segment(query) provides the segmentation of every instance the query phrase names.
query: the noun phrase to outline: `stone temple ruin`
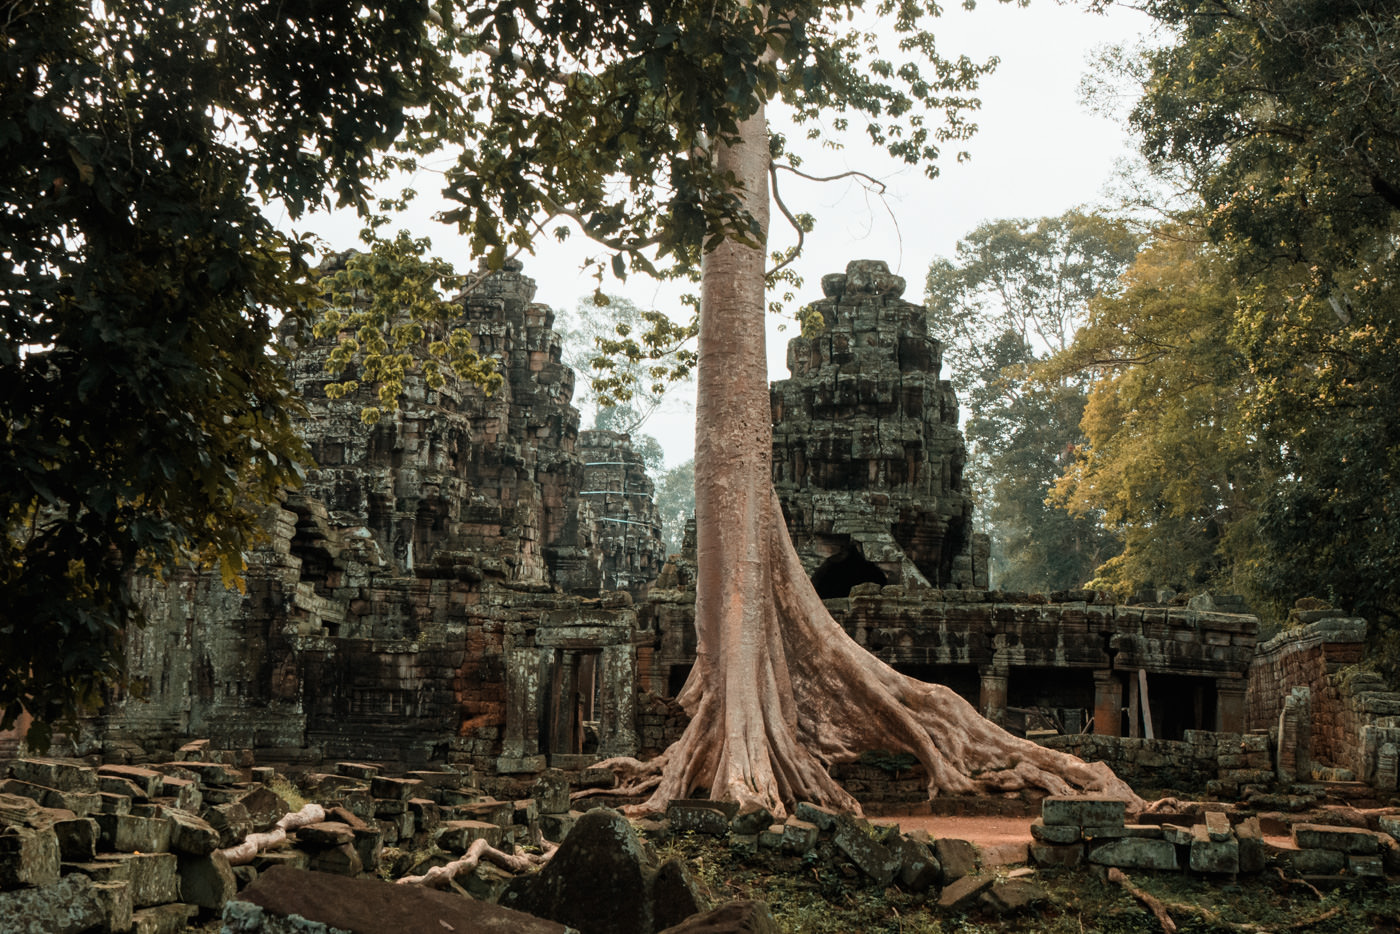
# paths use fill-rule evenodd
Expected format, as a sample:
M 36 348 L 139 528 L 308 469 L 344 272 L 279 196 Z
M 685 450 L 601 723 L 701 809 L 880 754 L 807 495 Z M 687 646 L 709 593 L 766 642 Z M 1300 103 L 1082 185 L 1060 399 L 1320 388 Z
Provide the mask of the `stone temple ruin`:
M 201 736 L 218 748 L 252 750 L 260 762 L 301 764 L 361 758 L 411 768 L 451 766 L 502 776 L 582 767 L 604 756 L 654 753 L 680 734 L 685 716 L 672 701 L 694 661 L 693 568 L 686 555 L 664 556 L 650 482 L 624 434 L 582 430 L 551 309 L 533 302 L 534 284 L 513 261 L 456 303 L 481 352 L 494 358 L 505 380 L 496 394 L 410 382 L 400 408 L 370 427 L 358 417 L 367 396 L 327 399 L 324 362 L 332 344 L 287 331 L 295 383 L 308 408 L 300 427 L 319 466 L 267 516 L 268 542 L 249 558 L 246 592 L 229 591 L 213 576 L 193 571 L 144 591 L 149 623 L 128 636 L 128 683 L 77 743 L 109 760 L 143 761 Z M 906 674 L 948 685 L 1011 728 L 1061 734 L 1047 740 L 1112 762 L 1128 774 L 1174 756 L 1221 792 L 1319 768 L 1395 790 L 1400 699 L 1341 671 L 1359 644 L 1356 625 L 1321 614 L 1307 627 L 1257 647 L 1258 621 L 1235 602 L 1203 595 L 1187 605 L 1119 604 L 1088 590 L 1035 595 L 988 590 L 986 539 L 974 533 L 957 406 L 921 307 L 901 298 L 905 283 L 879 262 L 857 262 L 823 280 L 822 332 L 788 344 L 789 378 L 773 384 L 774 480 L 799 554 L 834 616 L 860 644 Z M 855 791 L 876 796 L 873 778 Z

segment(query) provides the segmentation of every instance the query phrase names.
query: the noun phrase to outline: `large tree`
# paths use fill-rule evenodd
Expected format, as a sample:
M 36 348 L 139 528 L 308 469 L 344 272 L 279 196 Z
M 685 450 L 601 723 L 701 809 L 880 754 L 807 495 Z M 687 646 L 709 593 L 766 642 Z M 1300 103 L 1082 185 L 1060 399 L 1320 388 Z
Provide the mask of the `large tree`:
M 991 534 L 994 586 L 1004 590 L 1052 590 L 1082 587 L 1097 567 L 1117 551 L 1117 543 L 1091 510 L 1074 514 L 1046 502 L 1052 486 L 1083 438 L 1080 428 L 1089 383 L 1083 373 L 1065 370 L 1033 379 L 1032 366 L 1050 355 L 1065 351 L 1087 319 L 1090 300 L 1111 289 L 1138 249 L 1139 237 L 1124 221 L 1074 209 L 1054 218 L 988 220 L 959 241 L 953 258 L 938 258 L 931 264 L 926 283 L 931 330 L 945 343 L 944 363 L 968 410 L 965 431 L 971 448 L 968 473 L 973 477 L 980 516 Z
M 1242 404 L 1240 427 L 1258 450 L 1269 484 L 1259 490 L 1257 532 L 1263 553 L 1250 575 L 1263 593 L 1283 603 L 1305 594 L 1329 596 L 1339 605 L 1395 625 L 1400 618 L 1400 506 L 1393 477 L 1400 464 L 1400 292 L 1400 261 L 1395 246 L 1400 227 L 1400 20 L 1390 0 L 1150 0 L 1144 8 L 1167 27 L 1168 40 L 1133 63 L 1144 91 L 1131 116 L 1149 162 L 1182 178 L 1198 199 L 1203 233 L 1237 282 L 1230 341 L 1249 372 L 1253 391 Z
M 232 584 L 259 525 L 259 508 L 297 475 L 303 448 L 288 428 L 293 394 L 269 347 L 274 318 L 313 299 L 306 277 L 307 245 L 276 230 L 265 207 L 295 217 L 332 199 L 362 207 L 381 166 L 377 153 L 447 92 L 436 80 L 447 59 L 425 39 L 427 10 L 421 0 L 329 4 L 139 0 L 4 3 L 0 18 L 0 471 L 0 606 L 0 719 L 6 726 L 24 711 L 39 719 L 31 739 L 41 744 L 50 723 L 88 708 L 118 671 L 123 631 L 134 617 L 132 581 L 198 560 L 215 563 Z
M 448 21 L 457 49 L 468 56 L 464 84 L 473 90 L 453 130 L 464 148 L 447 177 L 447 194 L 459 204 L 446 214 L 471 234 L 477 247 L 498 259 L 564 218 L 613 251 L 613 270 L 652 269 L 654 259 L 700 264 L 696 478 L 698 659 L 679 698 L 693 718 L 681 739 L 653 763 L 614 762 L 634 780 L 631 790 L 652 789 L 649 807 L 699 792 L 780 813 L 801 799 L 854 808 L 855 801 L 828 776 L 827 766 L 874 748 L 913 752 L 928 770 L 930 794 L 1034 786 L 1062 793 L 1078 788 L 1133 794 L 1107 770 L 1005 734 L 950 690 L 897 674 L 849 639 L 819 601 L 788 539 L 771 483 L 771 427 L 764 351 L 766 254 L 770 203 L 792 218 L 769 186 L 787 160 L 787 142 L 767 129 L 766 107 L 780 101 L 819 138 L 819 116 L 843 127 L 853 118 L 864 122 L 872 141 L 909 160 L 932 165 L 941 144 L 966 136 L 970 93 L 988 66 L 941 57 L 924 25 L 935 5 L 884 0 L 874 8 L 897 41 L 852 26 L 849 19 L 866 15 L 858 3 L 791 0 L 769 3 L 682 1 L 638 6 L 565 2 L 466 10 L 465 22 Z

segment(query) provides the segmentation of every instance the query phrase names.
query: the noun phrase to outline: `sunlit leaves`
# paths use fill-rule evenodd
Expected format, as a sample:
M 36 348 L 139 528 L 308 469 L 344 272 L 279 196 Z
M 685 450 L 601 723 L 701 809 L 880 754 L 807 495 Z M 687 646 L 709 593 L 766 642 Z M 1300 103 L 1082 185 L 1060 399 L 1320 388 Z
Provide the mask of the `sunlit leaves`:
M 333 265 L 319 281 L 319 291 L 330 307 L 312 329 L 316 338 L 339 338 L 327 359 L 327 370 L 337 377 L 354 365 L 356 377 L 328 384 L 325 391 L 333 399 L 355 393 L 363 385 L 373 386 L 376 403 L 364 405 L 360 416 L 368 425 L 378 423 L 385 409 L 396 408 L 411 376 L 419 375 L 429 390 L 442 389 L 449 380 L 474 384 L 490 394 L 503 380 L 492 359 L 476 353 L 470 332 L 453 322 L 461 313 L 446 293 L 473 285 L 469 278 L 456 275 L 449 263 L 429 255 L 430 241 L 400 231 L 393 240 L 376 239 L 368 252 L 350 252 Z

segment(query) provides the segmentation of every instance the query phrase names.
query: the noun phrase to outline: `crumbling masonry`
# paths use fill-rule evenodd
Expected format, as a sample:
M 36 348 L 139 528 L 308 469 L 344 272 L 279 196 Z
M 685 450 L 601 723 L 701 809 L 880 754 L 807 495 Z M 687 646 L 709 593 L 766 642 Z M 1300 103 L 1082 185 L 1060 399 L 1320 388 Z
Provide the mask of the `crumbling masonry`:
M 438 762 L 507 774 L 581 766 L 602 756 L 656 752 L 679 733 L 685 717 L 671 702 L 694 661 L 692 568 L 683 554 L 665 564 L 649 480 L 624 435 L 581 431 L 550 308 L 533 302 L 534 283 L 512 262 L 456 301 L 481 353 L 495 359 L 505 381 L 494 396 L 465 385 L 433 390 L 411 379 L 399 408 L 371 427 L 358 416 L 369 395 L 327 399 L 324 361 L 332 345 L 288 331 L 295 383 L 308 405 L 302 429 L 317 463 L 305 485 L 268 513 L 269 542 L 250 557 L 246 592 L 228 591 L 212 576 L 193 572 L 146 591 L 149 625 L 130 634 L 128 688 L 111 702 L 85 742 L 112 760 L 162 754 L 199 735 L 222 748 L 253 748 L 260 761 L 304 763 L 362 757 L 411 768 Z M 941 353 L 919 306 L 903 300 L 904 281 L 877 262 L 858 262 L 823 280 L 822 333 L 789 343 L 790 379 L 773 384 L 774 479 L 799 554 L 833 613 L 859 643 L 907 674 L 947 684 L 1012 727 L 1166 742 L 1209 731 L 1239 734 L 1291 721 L 1256 692 L 1282 696 L 1293 683 L 1267 683 L 1251 672 L 1258 622 L 1236 605 L 1203 599 L 1189 606 L 1117 605 L 1090 591 L 1035 595 L 987 590 L 985 539 L 974 534 L 955 395 L 940 377 Z M 1373 716 L 1364 723 L 1330 715 L 1309 753 L 1395 786 L 1394 724 Z M 1373 731 L 1362 755 L 1337 751 L 1365 727 Z M 1317 716 L 1326 688 L 1317 681 L 1310 710 Z

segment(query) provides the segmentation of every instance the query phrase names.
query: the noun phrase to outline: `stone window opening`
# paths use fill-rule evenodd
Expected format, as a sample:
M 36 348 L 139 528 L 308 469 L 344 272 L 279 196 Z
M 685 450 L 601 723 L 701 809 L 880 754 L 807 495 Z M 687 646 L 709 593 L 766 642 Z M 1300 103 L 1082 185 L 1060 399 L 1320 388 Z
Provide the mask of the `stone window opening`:
M 598 712 L 601 708 L 598 673 L 601 651 L 596 649 L 587 650 L 555 649 L 547 705 L 545 710 L 548 753 L 552 756 L 582 755 L 596 751 L 600 729 Z

